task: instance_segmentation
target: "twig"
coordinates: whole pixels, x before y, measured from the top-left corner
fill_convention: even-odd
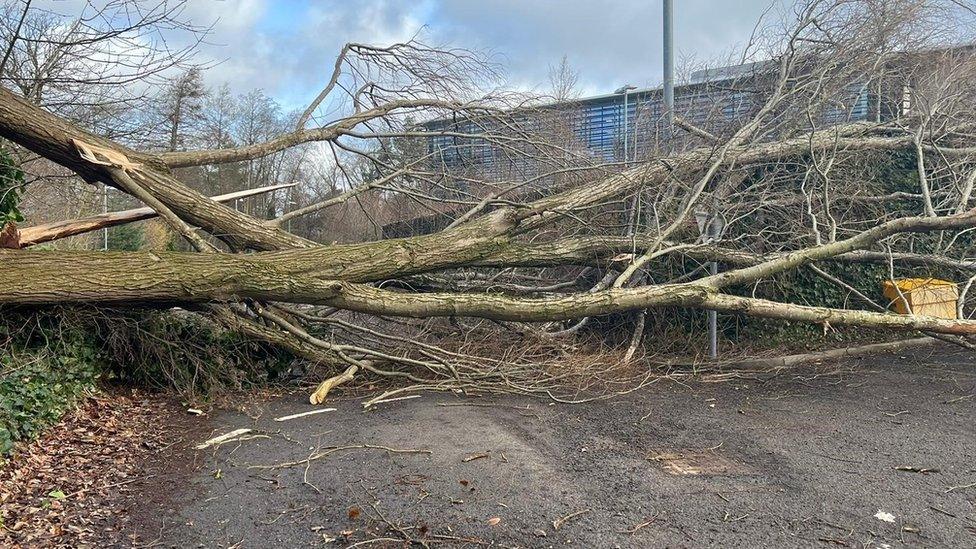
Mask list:
[[[976,487],[976,482],[965,485],[953,486],[952,486],[945,490],[945,493],[950,493],[957,490],[961,490]]]
[[[252,432],[252,429],[246,428],[241,428],[212,438],[195,446],[195,449],[200,450],[215,445],[219,446],[219,445],[232,440],[242,435]]]
[[[415,539],[408,534],[405,530],[385,517],[374,502],[369,504],[373,510],[380,519],[383,522],[390,528],[399,533],[404,541],[410,544],[418,543],[424,547],[429,549],[429,544],[420,539]]]
[[[589,512],[589,509],[585,509],[570,514],[558,519],[554,520],[552,523],[554,530],[558,530],[567,522],[572,519],[588,512]]]
[[[528,404],[524,407],[510,405],[498,404],[474,403],[460,402],[462,403],[437,403],[437,406],[444,407],[479,407],[502,408],[509,408],[517,410],[532,411],[532,409]]]
[[[354,547],[369,545],[376,543],[385,542],[394,542],[403,541],[402,539],[396,538],[375,538],[370,540],[365,540],[348,545],[346,549],[350,549]]]
[[[619,533],[633,535],[642,529],[656,521],[658,517],[652,517],[645,521],[640,523],[629,529],[620,531]]]
[[[941,471],[936,468],[925,468],[913,466],[896,466],[894,469],[897,471],[912,472],[924,474],[933,473],[938,473]]]
[[[364,410],[368,408],[377,404],[387,403],[392,402],[413,399],[417,398],[421,398],[422,395],[410,395],[406,396],[385,399],[379,400],[371,400],[363,403]]]
[[[441,534],[432,534],[431,537],[437,539],[448,540],[485,546],[490,546],[494,544],[475,538],[468,538],[456,536]]]
[[[361,449],[370,449],[383,450],[390,453],[405,454],[432,454],[431,450],[421,449],[399,449],[378,445],[363,444],[361,445],[351,445],[345,446],[329,447],[325,450],[311,455],[307,458],[302,460],[269,465],[254,465],[247,467],[250,469],[276,469],[285,468],[303,465],[341,451]]]
[[[293,419],[328,412],[336,411],[336,408],[325,408],[291,415],[274,418],[274,421],[279,422],[287,421]]]
[[[954,518],[958,518],[957,515],[953,514],[949,512],[933,506],[928,507],[932,510],[947,516]]]
[[[479,459],[486,458],[490,456],[490,452],[483,453],[473,454],[462,459],[462,462],[465,463],[473,461]]]

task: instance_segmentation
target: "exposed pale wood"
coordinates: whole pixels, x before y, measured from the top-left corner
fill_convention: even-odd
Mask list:
[[[329,392],[336,386],[352,380],[360,368],[356,365],[351,365],[341,374],[329,378],[320,383],[316,389],[309,397],[309,402],[314,405],[323,403],[326,399]]]
[[[68,237],[138,221],[155,218],[159,215],[149,207],[142,207],[133,209],[103,214],[23,228],[19,230],[19,247],[23,248]],[[283,184],[239,191],[211,197],[211,200],[222,203],[292,187],[296,184]]]
[[[252,432],[252,429],[246,428],[240,428],[212,438],[202,443],[196,445],[194,449],[205,449],[209,447],[222,444],[233,440],[241,436]]]
[[[290,420],[317,414],[328,412],[333,412],[337,410],[336,408],[324,408],[306,412],[293,414],[280,417],[274,418],[274,421],[279,422],[289,421]]]
[[[380,404],[414,399],[421,398],[422,395],[410,395],[406,396],[398,397],[376,400],[372,400],[362,403],[365,410],[375,405]]]

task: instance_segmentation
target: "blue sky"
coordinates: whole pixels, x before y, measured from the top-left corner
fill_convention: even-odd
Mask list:
[[[508,85],[544,92],[549,65],[558,63],[563,54],[580,74],[583,91],[588,95],[608,92],[626,82],[642,86],[658,85],[661,79],[661,0],[610,0],[599,2],[576,0],[356,0],[192,0],[186,14],[199,24],[214,24],[214,30],[202,52],[205,59],[219,63],[205,74],[209,85],[227,83],[238,93],[259,87],[286,107],[296,108],[306,103],[323,83],[342,44],[352,41],[379,44],[408,39],[418,33],[427,42],[490,51],[505,69]],[[771,18],[783,16],[785,0],[745,0],[733,1],[675,0],[675,38],[679,65],[687,67],[724,57],[747,42],[758,18],[769,9]]]

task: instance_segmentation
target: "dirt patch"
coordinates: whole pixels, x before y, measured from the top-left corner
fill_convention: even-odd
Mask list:
[[[8,462],[0,466],[0,516],[3,526],[0,530],[0,545],[7,547],[88,547],[123,546],[132,543],[124,535],[129,514],[127,510],[155,498],[144,492],[149,483],[170,474],[185,476],[191,472],[185,469],[181,443],[188,427],[181,409],[168,399],[141,391],[110,388],[86,401],[36,441],[17,450]]]
[[[720,383],[662,382],[616,400],[568,406],[531,398],[499,397],[476,399],[436,393],[363,411],[359,398],[330,402],[338,410],[277,423],[272,418],[308,411],[305,392],[282,396],[239,412],[213,413],[213,426],[196,441],[244,427],[264,436],[201,451],[198,472],[167,484],[174,507],[132,525],[131,535],[167,546],[250,547],[346,546],[366,542],[372,547],[400,547],[409,539],[447,546],[716,547],[740,546],[967,547],[976,545],[976,373],[971,354],[942,348],[829,363],[762,376],[729,372]],[[666,452],[702,474],[674,474],[652,458]]]
[[[748,471],[744,465],[735,463],[712,450],[702,451],[664,452],[652,455],[649,459],[661,464],[665,471],[677,475],[721,475],[744,474]]]

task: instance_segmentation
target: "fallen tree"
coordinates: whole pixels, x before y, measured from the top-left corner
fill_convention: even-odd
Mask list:
[[[921,28],[917,9],[896,20],[865,19],[868,4],[813,2],[802,5],[789,32],[766,45],[777,53],[756,80],[763,91],[746,117],[701,128],[682,116],[677,126],[688,133],[662,144],[640,163],[598,163],[570,143],[552,141],[555,129],[538,123],[553,111],[491,97],[465,99],[471,84],[462,78],[479,61],[469,52],[433,49],[414,42],[379,49],[356,44],[345,47],[327,84],[293,130],[260,143],[210,150],[142,152],[97,135],[0,88],[0,136],[95,183],[105,183],[146,203],[148,210],[21,230],[22,242],[50,240],[157,214],[196,251],[167,253],[8,250],[0,252],[0,305],[28,307],[68,304],[125,307],[187,307],[229,329],[284,347],[296,355],[334,370],[311,399],[320,403],[332,387],[362,373],[403,378],[421,387],[502,387],[522,391],[549,391],[560,378],[536,357],[501,358],[470,354],[330,316],[337,310],[381,317],[468,317],[518,323],[543,323],[543,335],[568,329],[558,322],[612,314],[691,308],[834,326],[855,326],[971,337],[976,333],[976,320],[918,316],[763,299],[742,290],[803,267],[867,300],[862,291],[815,265],[866,263],[887,268],[891,280],[910,266],[938,266],[971,276],[958,301],[965,316],[974,263],[968,256],[976,221],[970,198],[975,180],[971,81],[976,65],[968,51],[946,50],[915,59],[876,43],[873,25],[884,25],[894,36]],[[317,203],[262,220],[210,199],[181,181],[177,170],[255,160],[312,142],[327,145],[339,165],[363,162],[379,173]],[[287,231],[288,221],[356,200],[369,193],[394,193],[436,212],[461,210],[444,230],[412,237],[344,244],[323,244]],[[851,82],[887,83],[874,75],[894,61],[911,86],[917,109],[882,121],[883,94],[878,94],[875,122],[824,123],[825,111],[845,103]],[[450,170],[428,150],[407,151],[412,139],[449,138],[458,148],[489,147],[546,175],[518,180]],[[336,121],[308,128],[325,97],[346,92],[351,111]],[[692,224],[700,210],[730,220],[722,243],[706,242]],[[418,114],[465,123],[417,130],[412,120]],[[698,266],[660,280],[664,264],[688,260]],[[418,291],[419,274],[438,276],[438,291]],[[882,163],[911,162],[911,171],[877,172]],[[581,289],[579,268],[596,271],[598,282]],[[643,336],[643,315],[631,340],[629,359]],[[720,260],[727,270],[710,276],[701,265]],[[385,74],[390,82],[375,82],[366,66]]]

